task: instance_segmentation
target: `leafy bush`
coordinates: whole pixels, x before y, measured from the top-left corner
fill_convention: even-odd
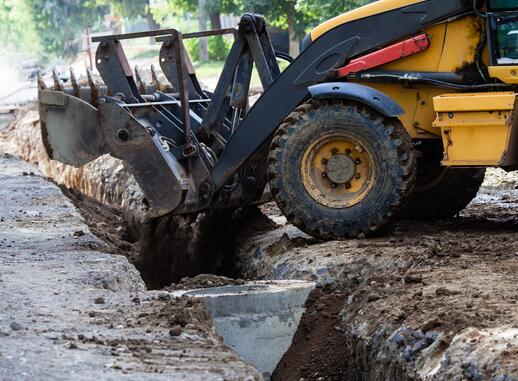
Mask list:
[[[231,42],[226,39],[222,36],[213,36],[208,38],[208,50],[209,60],[218,61],[225,60],[231,47]],[[199,39],[187,39],[189,40],[184,40],[184,44],[189,55],[192,61],[199,61],[200,56],[199,53]]]
[[[218,61],[225,60],[230,50],[232,44],[222,36],[213,36],[215,37],[210,37],[208,43],[209,59]]]
[[[188,40],[184,40],[184,44],[187,51],[192,61],[199,61],[199,39],[186,39]]]

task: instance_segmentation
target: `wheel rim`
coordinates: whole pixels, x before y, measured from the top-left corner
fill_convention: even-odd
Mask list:
[[[334,132],[321,137],[306,149],[302,157],[301,166],[301,174],[304,187],[311,197],[321,204],[333,208],[344,208],[353,206],[364,200],[371,190],[374,183],[373,179],[375,171],[373,156],[367,145],[359,139],[351,136],[344,132]]]

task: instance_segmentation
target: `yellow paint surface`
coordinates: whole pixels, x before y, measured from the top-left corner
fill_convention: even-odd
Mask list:
[[[437,112],[437,118],[433,125],[441,129],[444,149],[444,156],[443,165],[450,166],[500,166],[505,164],[505,154],[510,146],[512,127],[512,112],[516,99],[516,94],[512,92],[505,92],[501,93],[479,93],[447,94],[434,98],[434,105]]]
[[[424,0],[379,0],[348,12],[333,18],[316,27],[316,28],[311,31],[311,38],[313,42],[322,35],[334,28],[345,23],[364,18],[381,13],[404,7],[409,5],[416,4],[423,2]]]

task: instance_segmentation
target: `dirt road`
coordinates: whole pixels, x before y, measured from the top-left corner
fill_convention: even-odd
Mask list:
[[[200,303],[189,299],[172,299],[170,295],[158,292],[147,292],[143,281],[136,269],[125,257],[106,253],[107,245],[92,234],[71,203],[61,192],[57,186],[43,179],[35,168],[0,151],[0,281],[0,379],[5,381],[32,380],[243,380],[259,380],[259,374],[230,350],[223,346],[221,338],[215,334],[209,315]]]

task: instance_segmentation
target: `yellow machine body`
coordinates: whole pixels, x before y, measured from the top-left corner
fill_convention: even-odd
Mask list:
[[[359,82],[375,88],[394,99],[406,112],[398,118],[413,139],[443,139],[445,156],[442,163],[446,166],[510,166],[518,164],[518,155],[510,146],[518,128],[517,118],[512,118],[516,95],[512,93],[455,94],[455,90],[422,84],[389,83],[372,81]],[[424,31],[432,42],[427,50],[382,66],[378,69],[390,71],[421,72],[443,72],[462,73],[465,69],[476,65],[477,50],[486,38],[486,26],[484,20],[473,15],[469,15],[456,19],[447,21],[430,27]],[[380,0],[331,19],[315,28],[310,35],[313,41],[339,25],[420,2],[413,0]],[[491,78],[512,85],[518,84],[518,65],[490,66],[489,52],[486,45],[482,57]]]
[[[433,125],[441,130],[444,149],[443,165],[448,166],[513,166],[518,164],[515,153],[513,149],[516,144],[516,130],[517,122],[513,111],[516,105],[517,94],[510,92],[501,93],[462,93],[442,95],[434,98],[434,107],[437,113],[437,118]]]

